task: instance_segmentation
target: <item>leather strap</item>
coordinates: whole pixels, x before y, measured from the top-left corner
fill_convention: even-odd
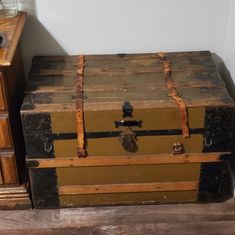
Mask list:
[[[83,78],[84,74],[85,56],[83,55],[79,55],[78,57],[77,76],[77,80],[76,87],[77,95],[76,110],[77,110],[76,114],[77,134],[77,153],[78,157],[83,158],[81,157],[86,157],[86,152],[84,148],[84,126],[83,107]]]
[[[186,105],[182,97],[178,92],[175,86],[175,84],[172,77],[171,70],[171,64],[170,60],[166,57],[164,53],[158,53],[158,55],[161,59],[163,63],[164,71],[164,76],[168,90],[168,96],[172,97],[175,101],[177,105],[181,115],[181,120],[182,134],[184,138],[186,138],[190,136],[188,122],[188,114]]]

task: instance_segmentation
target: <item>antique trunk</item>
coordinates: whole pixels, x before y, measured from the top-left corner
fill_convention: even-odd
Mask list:
[[[86,205],[107,205],[141,203],[162,203],[223,200],[228,194],[228,175],[225,163],[230,160],[230,149],[232,133],[231,124],[234,105],[212,60],[210,52],[163,53],[124,55],[98,55],[55,57],[37,57],[33,59],[26,95],[21,113],[27,152],[27,163],[30,175],[33,203],[36,208],[51,208]]]

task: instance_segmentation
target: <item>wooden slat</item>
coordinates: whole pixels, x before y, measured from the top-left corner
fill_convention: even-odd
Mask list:
[[[13,194],[25,194],[27,191],[26,186],[24,185],[21,186],[7,187],[6,186],[2,187],[0,187],[0,195]]]
[[[161,86],[165,85],[164,80],[162,80],[162,73],[149,73],[147,74],[122,75],[120,80],[120,76],[104,76],[102,75],[86,76],[84,80],[84,89],[95,89],[99,86],[112,86],[111,89],[116,88],[116,86],[127,87],[133,87],[133,86],[137,87],[139,83],[143,85],[148,85],[149,83],[156,86],[161,85]],[[188,87],[193,86],[199,83],[204,85],[211,86],[212,84],[216,85],[225,86],[221,80],[218,76],[216,71],[208,73],[209,72],[200,72],[188,73],[184,71],[180,72],[174,72],[174,79],[177,84],[177,87],[183,84],[188,85]],[[28,88],[28,92],[31,91],[32,86],[44,86],[59,87],[67,89],[71,87],[75,88],[76,79],[75,76],[66,76],[66,79],[62,76],[40,76],[36,73],[33,77],[31,76],[28,82],[30,86]],[[198,79],[199,75],[201,79]],[[148,83],[145,82],[148,80]]]
[[[58,92],[71,92],[74,90],[74,86],[71,85],[66,87],[63,85],[59,86],[43,85],[43,82],[41,85],[28,83],[27,87],[31,90],[26,90],[25,94],[33,94],[37,93],[37,94],[41,93],[50,92],[54,93]],[[86,92],[90,92],[94,91],[105,92],[112,90],[114,92],[119,92],[123,91],[122,84],[120,84],[115,87],[114,88],[111,84],[109,85],[105,85],[102,84],[98,85],[92,85],[88,88],[84,87],[83,91]],[[204,84],[200,82],[194,82],[196,83],[192,83],[191,87],[196,88],[205,88],[205,89],[209,86],[216,89],[221,88],[221,85],[213,85],[215,84],[209,82]],[[143,90],[147,90],[150,86],[152,91],[159,91],[159,89],[165,89],[164,85],[163,84],[155,85],[154,83],[152,83],[147,84],[143,84]],[[182,83],[177,87],[181,88],[185,88],[191,85],[186,83]],[[137,87],[131,87],[132,90],[137,90]]]
[[[145,54],[125,54],[125,56],[121,56],[117,54],[115,55],[87,55],[86,57],[86,61],[106,60],[123,60],[142,59],[146,59],[157,58],[157,53],[147,53]],[[193,52],[174,52],[166,53],[167,57],[173,58],[180,57],[191,56],[189,57],[200,56],[210,56],[210,52],[208,51],[197,51]]]
[[[22,210],[0,211],[0,222],[1,234],[20,235],[59,235],[64,234],[68,235],[81,234],[97,234],[108,235],[112,234],[145,235],[167,234],[174,235],[199,235],[203,234],[212,235],[233,235],[235,226],[235,214],[234,199],[219,203],[208,203],[200,204],[196,203],[190,204],[153,205],[131,206],[99,207],[89,207],[54,210]]]
[[[105,92],[109,91],[118,92],[122,92],[124,85],[126,90],[138,91],[138,83],[142,84],[144,90],[149,89],[153,90],[157,92],[160,89],[165,89],[165,83],[160,81],[157,76],[152,77],[157,74],[150,74],[152,75],[148,81],[148,83],[145,83],[147,75],[145,76],[139,76],[137,75],[135,79],[137,83],[127,84],[123,77],[123,82],[117,83],[114,87],[112,82],[110,82],[107,78],[99,77],[94,80],[92,84],[89,80],[84,79],[85,83],[83,89],[84,92]],[[57,79],[59,81],[52,81],[51,77],[45,77],[47,78],[39,82],[34,80],[28,82],[27,87],[29,88],[25,92],[26,94],[35,93],[40,93],[51,92],[53,93],[58,92],[62,93],[63,92],[73,92],[75,88],[75,83],[71,77],[67,77],[66,82],[61,82]],[[194,79],[193,77],[189,78],[187,76],[187,82],[180,80],[177,81],[177,88],[189,88],[187,87],[195,88],[208,88],[206,87],[215,88],[223,88],[223,84],[218,81],[217,83],[214,81],[202,81]],[[109,80],[115,81],[119,79],[119,82],[121,78],[116,76]],[[100,78],[99,82],[95,83],[95,80],[97,81]]]
[[[133,89],[126,89],[125,93],[110,90],[106,91],[104,90],[99,93],[92,91],[86,90],[84,102],[84,105],[94,102],[103,102],[101,103],[109,102],[111,106],[114,102],[122,102],[122,105],[125,100],[129,100],[133,103],[134,102],[141,102],[142,104],[141,108],[145,108],[145,103],[153,101],[160,106],[164,107],[161,102],[170,103],[171,99],[167,97],[165,88],[161,89],[154,86],[152,90],[150,87],[143,86],[140,94],[137,88]],[[219,99],[223,101],[230,100],[231,98],[223,87],[218,86],[208,87],[195,86],[189,88],[185,87],[181,87],[177,90],[179,90],[180,94],[184,94],[185,103],[201,101],[201,105],[202,104],[211,100]],[[37,105],[49,104],[53,105],[60,104],[72,104],[76,103],[77,95],[75,91],[71,90],[59,92],[50,92],[42,91],[38,94],[34,92],[35,93],[28,94],[24,102],[26,103],[30,103],[36,106]],[[173,108],[176,106],[174,102]],[[213,95],[217,94],[217,96]]]
[[[84,83],[84,94],[87,98],[84,102],[84,111],[103,109],[119,109],[126,100],[130,101],[135,110],[139,108],[146,108],[151,102],[150,106],[154,108],[164,107],[176,107],[175,103],[171,102],[164,87],[164,79],[162,79],[162,66],[159,62],[157,52],[152,54],[116,55],[90,55],[86,56]],[[208,106],[233,104],[232,100],[225,89],[224,85],[212,60],[210,52],[198,52],[166,53],[167,57],[172,58],[172,75],[178,92],[183,95],[187,107],[194,106]],[[28,93],[32,92],[34,94],[28,94],[25,100],[25,104],[30,101],[34,108],[33,112],[44,110],[51,112],[58,110],[75,110],[76,96],[74,85],[76,70],[76,57],[69,57],[36,57],[33,61],[30,83]],[[134,106],[136,101],[138,106]]]
[[[177,155],[167,154],[152,155],[128,156],[103,156],[97,157],[89,156],[86,158],[76,158],[78,157],[70,158],[61,158],[33,159],[27,160],[29,167],[31,161],[37,161],[39,165],[38,164],[37,168],[48,168],[71,167],[78,167],[101,166],[114,166],[137,165],[143,165],[166,164],[174,164],[191,163],[214,162],[221,162],[221,156],[226,155],[230,155],[230,152],[220,152],[218,153],[197,153]]]
[[[88,70],[85,70],[85,76],[98,75],[106,75],[113,76],[118,75],[123,76],[121,75],[139,74],[158,73],[162,73],[162,68],[154,67],[142,67],[140,68],[121,68],[117,69],[107,68],[92,68]],[[209,67],[209,68],[202,65],[188,66],[179,65],[177,68],[172,67],[172,72],[179,72],[183,71],[192,72],[200,72],[198,71],[205,72],[212,72],[215,70],[214,69]],[[51,73],[53,75],[57,75],[60,73],[56,71],[40,71],[42,74],[51,75],[47,73]],[[71,72],[65,71],[62,73],[65,75],[70,75]]]
[[[113,75],[113,71],[117,75],[129,74],[154,73],[162,73],[162,65],[160,59],[156,59],[134,60],[129,61],[125,60],[113,61],[108,60],[104,61],[100,61],[86,62],[85,74],[95,74],[95,76],[105,73],[107,76]],[[54,75],[63,75],[72,76],[75,72],[76,63],[62,62],[51,62],[45,63],[33,65],[30,71],[30,77],[39,77]],[[209,56],[202,59],[200,57],[193,61],[186,57],[182,57],[181,60],[175,59],[172,63],[172,71],[176,72],[191,71],[208,71],[215,70],[215,66]]]
[[[12,199],[15,198],[13,199],[20,198],[27,198],[28,196],[28,194],[26,193],[22,193],[18,194],[12,194],[0,195],[0,199]]]
[[[54,104],[38,104],[32,105],[32,103],[26,103],[21,107],[21,113],[26,115],[27,114],[34,114],[38,112],[43,112],[41,113],[60,111],[60,110],[67,111],[75,111],[76,103],[70,104],[66,103]],[[123,102],[116,101],[118,102],[97,101],[93,101],[88,103],[84,103],[84,112],[92,111],[97,110],[95,111],[112,110],[122,110]],[[222,100],[219,98],[212,98],[204,100],[198,98],[191,101],[186,102],[187,107],[200,107],[203,105],[209,106],[213,105],[217,107],[229,107],[233,108],[235,106],[231,103],[231,99],[226,99]],[[162,100],[157,101],[155,100],[150,100],[144,103],[144,107],[142,101],[132,101],[132,106],[136,109],[145,109],[162,108],[162,107],[166,108],[170,108],[175,107],[174,101]]]
[[[198,190],[198,182],[168,182],[166,183],[146,183],[124,184],[114,184],[94,185],[90,185],[68,186],[60,186],[58,190],[59,190],[59,195],[82,195],[86,194],[113,193],[121,193],[142,192],[150,192],[171,191],[183,191]]]
[[[150,67],[161,67],[162,65],[160,58],[156,56],[155,58],[151,58],[137,59],[134,58],[129,60],[122,59],[116,60],[112,60],[108,59],[104,60],[100,60],[86,61],[86,66],[88,70],[91,68],[114,68],[112,69],[125,68]],[[176,57],[173,59],[171,58],[173,64],[177,66],[177,64],[186,65],[192,65],[203,64],[210,67],[214,67],[215,66],[212,61],[210,56],[198,56],[196,57],[184,56],[182,57]]]
[[[34,65],[38,66],[36,65],[41,65],[42,63],[46,63],[63,62],[71,62],[75,64],[77,63],[77,58],[78,56],[74,55],[76,56],[37,56],[33,57],[32,63],[33,67]]]
[[[157,59],[158,57],[157,53],[147,53],[143,54],[126,54],[125,57],[116,54],[112,55],[102,54],[104,55],[86,55],[85,60],[91,62],[89,61],[94,61],[125,60],[133,60],[153,59]],[[77,59],[77,58],[76,54],[75,56],[36,56],[33,58],[32,65],[36,65],[37,66],[42,64],[43,63],[52,63],[63,62],[76,63]],[[193,52],[176,52],[166,53],[167,56],[171,58],[190,57],[211,57],[211,53],[208,51],[195,51]]]

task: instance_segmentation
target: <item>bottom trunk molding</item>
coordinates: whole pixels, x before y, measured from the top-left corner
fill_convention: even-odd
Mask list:
[[[49,158],[27,159],[27,166],[30,168],[49,168],[72,167],[76,167],[99,166],[114,166],[137,165],[141,165],[164,164],[169,164],[192,163],[201,163],[220,162],[224,161],[226,157],[231,158],[231,152],[215,152],[211,153],[200,153],[180,154],[176,155],[170,154],[146,155],[124,156],[89,156],[86,158],[80,158],[76,157],[72,158]]]
[[[58,187],[59,195],[81,195],[85,194],[114,193],[122,193],[143,192],[151,192],[172,191],[189,191],[198,190],[199,184],[198,186],[198,182],[168,182],[164,183],[144,183],[122,184],[114,184],[94,185],[90,185],[68,186],[62,186]]]

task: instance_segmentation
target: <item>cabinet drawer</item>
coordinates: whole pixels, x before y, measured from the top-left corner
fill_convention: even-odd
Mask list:
[[[2,180],[2,184],[14,184],[18,183],[17,172],[16,168],[15,159],[14,153],[10,152],[1,152],[0,155],[0,168]]]
[[[12,146],[12,141],[10,131],[10,129],[8,117],[7,115],[3,115],[5,116],[0,116],[0,149],[7,148],[11,148]]]
[[[1,166],[0,168],[0,185],[4,184],[3,183],[3,180]]]
[[[6,110],[6,102],[4,92],[3,79],[1,71],[0,73],[0,111],[2,111]]]

